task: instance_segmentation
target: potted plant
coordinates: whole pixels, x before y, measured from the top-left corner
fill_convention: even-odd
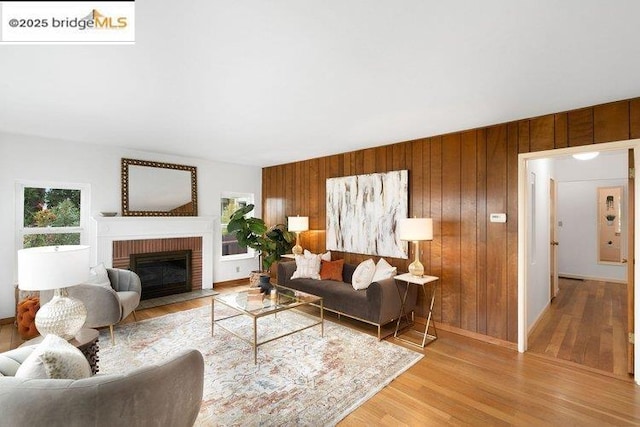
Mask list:
[[[291,251],[296,239],[295,233],[289,232],[284,224],[277,224],[268,228],[262,219],[246,215],[254,209],[254,204],[250,204],[233,212],[227,226],[227,231],[235,236],[238,242],[241,247],[248,247],[258,251],[262,270],[259,272],[268,277],[270,269],[273,263],[279,260],[281,256]]]

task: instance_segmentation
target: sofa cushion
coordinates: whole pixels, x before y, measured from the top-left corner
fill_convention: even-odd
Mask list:
[[[376,265],[375,272],[371,282],[375,282],[393,277],[397,274],[397,268],[392,266],[384,259],[380,258]]]
[[[15,377],[19,378],[40,379],[76,379],[87,378],[91,376],[91,369],[89,363],[81,351],[62,338],[55,335],[49,334],[43,340],[24,361],[15,373]]]
[[[359,264],[353,274],[351,283],[354,289],[358,290],[362,290],[368,288],[372,281],[375,271],[376,265],[372,259],[367,259]]]
[[[326,280],[343,281],[342,271],[344,264],[344,259],[333,261],[328,261],[322,260],[321,265],[320,276],[321,280]]]
[[[309,253],[304,255],[296,255],[295,258],[296,266],[296,270],[291,277],[291,279],[305,278],[309,278],[319,280],[320,278],[320,269],[321,259],[319,255]]]

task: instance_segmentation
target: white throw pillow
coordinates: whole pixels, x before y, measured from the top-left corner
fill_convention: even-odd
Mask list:
[[[373,277],[375,272],[376,265],[373,259],[369,259],[362,262],[358,265],[354,271],[352,278],[352,285],[354,289],[359,290],[366,289],[372,282]]]
[[[75,347],[62,338],[55,335],[49,334],[43,340],[24,361],[20,366],[16,372],[15,377],[21,378],[38,379],[76,379],[87,378],[91,376],[91,371],[90,364],[80,350]]]
[[[90,274],[89,279],[84,283],[104,287],[110,289],[112,288],[111,285],[106,268],[102,262],[90,269]]]
[[[320,254],[318,255],[322,258],[320,259],[326,261],[331,261],[331,252],[329,251],[325,252],[327,253]],[[303,253],[305,257],[309,257],[316,254],[311,253],[310,251],[305,249]]]
[[[303,278],[309,278],[319,280],[320,278],[321,256],[309,253],[304,255],[295,255],[296,266],[296,270],[292,275],[291,279]]]
[[[397,268],[392,266],[384,259],[380,258],[375,268],[375,272],[371,282],[376,282],[380,280],[387,279],[393,277],[397,274]]]

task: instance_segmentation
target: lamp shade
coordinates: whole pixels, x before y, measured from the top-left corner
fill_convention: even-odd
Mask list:
[[[298,232],[307,231],[309,228],[309,218],[305,216],[289,216],[288,219],[288,231],[294,232]]]
[[[89,277],[90,271],[90,247],[83,245],[62,245],[60,246],[49,246],[24,249],[18,251],[18,274],[19,288],[23,290],[47,290],[63,288],[79,284],[86,281]]]
[[[398,221],[398,226],[397,231],[400,240],[409,241],[414,241],[433,240],[433,233],[432,218],[403,218]]]

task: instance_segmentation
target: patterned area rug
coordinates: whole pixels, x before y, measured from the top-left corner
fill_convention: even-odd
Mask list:
[[[99,372],[105,374],[120,372],[164,360],[169,355],[186,348],[196,348],[203,354],[205,362],[205,374],[203,402],[196,426],[265,426],[278,425],[305,426],[334,425],[423,357],[421,354],[325,320],[324,337],[320,336],[319,326],[259,346],[257,364],[254,364],[252,348],[249,344],[218,327],[211,337],[211,307],[202,307],[195,309],[116,327],[116,346],[111,345],[107,330],[100,333]],[[264,340],[310,322],[309,318],[293,311],[258,319],[259,340]],[[243,315],[224,321],[226,327],[248,337],[252,332],[250,320]],[[216,305],[216,319],[233,313]]]

